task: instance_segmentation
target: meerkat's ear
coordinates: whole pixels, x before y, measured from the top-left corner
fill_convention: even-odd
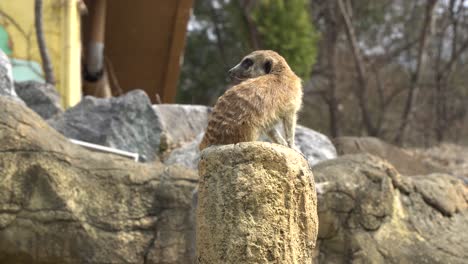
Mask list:
[[[269,74],[271,72],[272,66],[272,62],[271,60],[267,60],[264,64],[264,70],[265,74]]]

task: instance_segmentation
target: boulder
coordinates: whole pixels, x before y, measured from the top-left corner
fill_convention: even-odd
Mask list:
[[[436,146],[430,148],[422,149],[424,148],[412,149],[409,151],[422,159],[427,163],[430,164],[434,167],[442,167],[447,169],[451,174],[464,180],[465,183],[468,184],[468,146],[459,145],[448,143],[443,143]]]
[[[387,143],[377,138],[371,137],[339,137],[332,140],[335,146],[339,155],[366,153],[379,157],[388,161],[402,174],[407,176],[416,175],[422,175],[437,172],[443,172],[447,173],[448,171],[440,167],[437,167],[425,162],[419,157],[410,153],[410,152]]]
[[[316,179],[318,198],[318,211],[320,226],[318,238],[317,263],[465,263],[468,258],[468,234],[465,229],[468,224],[468,190],[462,181],[453,176],[444,174],[418,175],[404,178],[389,162],[368,154],[344,155],[334,160],[322,162],[312,168]]]
[[[156,159],[159,152],[161,128],[159,122],[159,118],[155,113],[148,97],[144,91],[140,90],[135,90],[118,97],[106,99],[101,99],[89,96],[85,97],[80,103],[64,112],[65,113],[49,121],[50,125],[67,137],[92,143],[112,147],[131,152],[135,152],[143,156],[147,160],[151,161]]]
[[[337,152],[334,146],[328,137],[320,133],[306,127],[298,125],[296,128],[295,141],[296,146],[298,147],[307,159],[310,166],[312,166],[322,161],[333,159],[337,157]]]
[[[18,96],[25,102],[27,106],[33,110],[38,114],[44,119],[48,119],[53,117],[58,114],[61,114],[63,111],[60,101],[60,97],[55,88],[55,87],[49,84],[32,81],[27,81],[23,82],[15,82],[15,90]]]
[[[200,152],[198,147],[203,137],[204,133],[200,133],[192,142],[186,144],[179,148],[177,148],[171,152],[168,157],[163,162],[168,165],[177,164],[193,169],[198,169],[198,163],[200,159]]]
[[[330,159],[336,158],[337,154],[334,146],[326,136],[306,127],[300,126],[296,126],[296,135],[295,139],[296,145],[301,151],[308,161],[309,165],[312,166],[322,161]],[[200,156],[198,147],[203,137],[203,133],[200,133],[195,139],[179,148],[173,150],[164,161],[165,164],[180,164],[193,169],[197,169]],[[268,141],[268,140],[265,136],[260,139]]]
[[[7,55],[0,49],[0,96],[6,96],[17,99],[18,101],[18,97],[15,91],[14,86],[12,71],[12,67],[9,59]]]
[[[193,141],[200,133],[204,132],[207,125],[209,113],[211,112],[211,108],[206,106],[194,105],[164,104],[153,105],[154,110],[159,118],[161,130],[162,130],[161,137],[161,149],[164,150],[179,147],[183,144]]]
[[[176,166],[165,166],[158,162],[141,164],[112,154],[95,153],[70,143],[67,139],[53,129],[31,110],[4,97],[0,98],[0,263],[185,263],[191,263],[190,255],[193,250],[189,239],[193,232],[190,212],[192,192],[197,182],[197,172]],[[108,107],[88,98],[86,104],[94,104],[96,110],[104,110]]]
[[[312,263],[313,255],[318,230],[317,213],[317,203],[313,176],[305,159],[294,150],[280,145],[262,142],[247,142],[238,144],[210,147],[202,152],[199,168],[200,179],[198,197],[197,222],[197,264],[223,263]]]

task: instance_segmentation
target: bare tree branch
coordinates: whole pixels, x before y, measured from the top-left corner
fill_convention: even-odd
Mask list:
[[[423,24],[418,50],[417,60],[416,67],[415,71],[412,76],[408,94],[402,115],[401,123],[396,135],[395,139],[396,143],[402,144],[403,143],[407,126],[412,114],[415,101],[416,95],[419,89],[420,83],[419,84],[424,61],[423,62],[427,41],[431,33],[431,26],[433,18],[433,11],[436,4],[438,0],[428,0],[426,7],[425,18]]]
[[[345,5],[342,0],[337,0],[338,8],[340,12],[344,22],[345,31],[348,41],[353,57],[357,74],[357,79],[358,83],[356,91],[356,95],[358,100],[361,112],[363,122],[365,126],[367,133],[372,136],[375,136],[379,133],[373,124],[370,116],[370,112],[367,103],[367,96],[368,82],[366,78],[366,71],[363,59],[359,48],[357,43],[356,36],[352,23],[351,18],[348,13]]]
[[[327,44],[326,45],[327,70],[328,86],[327,93],[323,95],[328,106],[329,116],[329,131],[333,138],[339,136],[340,132],[338,113],[338,101],[336,91],[336,62],[335,64],[337,49],[337,42],[338,34],[337,23],[335,15],[336,11],[335,12],[336,8],[333,1],[328,1],[326,10],[324,14],[325,21],[326,27],[325,39]]]
[[[250,0],[239,0],[238,2],[241,8],[242,12],[242,16],[247,25],[248,30],[249,34],[249,38],[251,46],[254,50],[260,49],[261,45],[261,41],[260,36],[254,21],[253,20],[250,14],[251,14],[254,3],[254,1]]]
[[[35,25],[38,44],[41,57],[46,82],[52,85],[55,85],[56,81],[54,74],[52,65],[49,53],[46,44],[43,27],[43,18],[42,14],[43,0],[35,0]]]

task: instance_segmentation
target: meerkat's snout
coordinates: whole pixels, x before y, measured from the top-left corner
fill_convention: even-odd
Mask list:
[[[234,72],[233,69],[235,68],[231,68],[228,72],[228,79],[230,82],[234,82],[235,80]]]
[[[230,78],[232,78],[234,73],[233,72],[233,68],[231,68],[228,72]]]
[[[246,57],[241,60],[241,62],[236,65],[228,71],[228,74],[232,84],[238,84],[245,80],[263,75],[264,75],[264,73],[258,69],[259,60],[257,58],[253,57]]]
[[[231,83],[235,85],[235,84],[239,84],[241,82],[246,79],[246,78],[242,76],[242,75],[239,71],[239,65],[236,65],[228,71],[228,78],[230,82]]]

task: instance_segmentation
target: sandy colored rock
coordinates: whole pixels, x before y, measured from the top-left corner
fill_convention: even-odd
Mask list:
[[[203,151],[199,167],[200,180],[199,187],[199,198],[197,216],[197,261],[204,264],[221,263],[279,263],[283,264],[294,263],[311,263],[318,230],[317,213],[316,209],[317,203],[313,176],[306,160],[294,150],[279,145],[261,142],[251,142],[209,148]]]
[[[191,195],[197,181],[196,171],[174,166],[165,166],[160,163],[143,164],[109,154],[95,153],[70,143],[67,139],[50,127],[31,109],[0,96],[0,263],[147,263],[168,264],[191,263],[190,256],[191,249],[190,238],[193,225],[190,221]]]
[[[419,148],[409,150],[415,155],[420,157],[426,162],[434,166],[446,168],[451,174],[464,180],[465,184],[468,184],[468,146],[452,144],[450,143],[441,143],[443,144],[426,149]]]
[[[426,162],[418,156],[411,153],[411,152],[385,142],[380,139],[372,137],[339,137],[332,140],[337,150],[338,155],[354,154],[367,153],[388,161],[397,169],[399,173],[410,176],[415,175],[427,174],[435,172],[448,172],[442,167],[433,165]]]
[[[320,224],[318,243],[317,263],[332,263],[336,264],[355,263],[443,263],[460,264],[465,263],[468,258],[468,234],[466,230],[468,223],[468,188],[459,178],[445,174],[416,175],[411,177],[403,176],[388,162],[368,154],[343,155],[337,159],[323,162],[312,168],[316,181],[318,197],[318,212]]]

